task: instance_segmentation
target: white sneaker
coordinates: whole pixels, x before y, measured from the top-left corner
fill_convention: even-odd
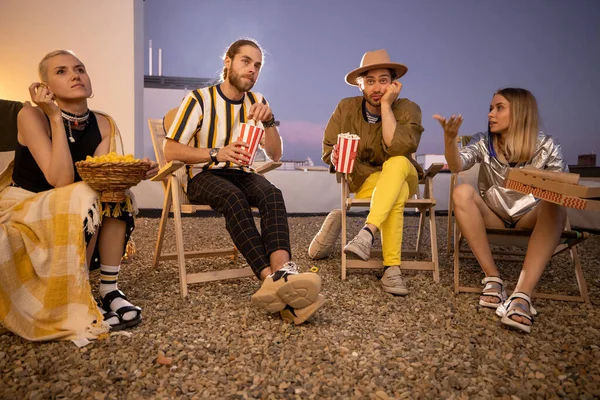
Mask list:
[[[373,242],[373,238],[371,234],[365,229],[361,229],[359,233],[344,247],[344,252],[348,255],[353,255],[359,258],[364,261],[368,261],[370,257],[370,252]]]
[[[403,296],[408,294],[408,290],[402,278],[401,273],[400,267],[396,266],[391,266],[386,269],[380,281],[381,284],[384,291],[395,295],[399,295]]]
[[[260,289],[251,297],[251,303],[270,312],[277,312],[283,310],[287,304],[294,308],[303,308],[312,304],[316,301],[321,289],[321,279],[319,275],[315,273],[299,273],[296,264],[292,262],[287,262],[282,268],[270,275],[264,280]]]
[[[312,259],[320,259],[328,257],[332,252],[335,247],[335,244],[341,232],[341,209],[335,209],[328,214],[320,229],[311,242],[308,251],[309,257]]]

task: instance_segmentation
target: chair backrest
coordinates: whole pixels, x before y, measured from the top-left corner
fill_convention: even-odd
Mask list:
[[[169,130],[174,121],[176,115],[178,111],[178,108],[171,108],[165,115],[163,119],[163,127],[166,133]]]
[[[156,159],[160,168],[164,167],[167,164],[164,156],[164,144],[166,136],[166,130],[168,130],[172,123],[178,108],[173,108],[167,112],[163,119],[149,119],[149,127]],[[184,186],[187,181],[186,170],[182,168],[174,172],[180,182],[179,189],[180,204],[190,204],[185,191]]]

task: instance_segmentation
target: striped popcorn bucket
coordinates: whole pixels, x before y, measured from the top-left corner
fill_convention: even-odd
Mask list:
[[[337,145],[338,151],[338,158],[336,167],[336,171],[342,173],[352,173],[360,139],[358,135],[344,133],[338,135]]]
[[[255,156],[265,131],[261,128],[250,122],[248,123],[240,123],[239,139],[245,142],[248,146],[247,150],[251,155],[248,165],[251,165],[254,161]]]

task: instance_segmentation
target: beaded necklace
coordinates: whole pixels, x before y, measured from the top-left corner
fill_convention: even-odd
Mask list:
[[[90,112],[89,108],[84,114],[78,115],[61,110],[61,114],[64,122],[68,130],[69,141],[74,144],[75,140],[72,134],[72,125],[77,129],[84,129],[87,125],[89,120]],[[82,128],[78,127],[82,125]]]

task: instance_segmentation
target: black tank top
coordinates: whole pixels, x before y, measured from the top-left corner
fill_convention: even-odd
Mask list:
[[[28,147],[22,145],[17,142],[14,161],[13,182],[18,186],[32,192],[41,192],[55,188],[49,184],[40,168],[31,153]],[[98,146],[101,142],[102,138],[95,114],[91,112],[88,125],[82,130],[72,130],[72,135],[75,140],[74,142],[68,141],[69,146],[73,162],[74,174],[74,183],[82,180],[74,165],[78,161],[84,160],[88,155],[92,156]]]

